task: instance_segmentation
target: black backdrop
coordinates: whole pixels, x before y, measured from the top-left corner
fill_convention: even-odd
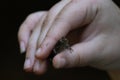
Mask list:
[[[103,71],[91,68],[80,68],[68,69],[62,70],[64,69],[59,70],[55,70],[51,65],[49,68],[49,69],[46,74],[45,74],[41,76],[37,76],[33,74],[29,74],[24,72],[23,69],[24,55],[20,55],[19,50],[17,38],[17,33],[19,26],[26,17],[29,14],[36,11],[43,10],[47,10],[59,0],[53,0],[55,1],[49,0],[15,0],[17,1],[9,0],[5,0],[1,2],[0,3],[2,5],[0,8],[1,11],[0,12],[1,13],[0,18],[0,26],[1,24],[0,29],[0,42],[1,40],[0,49],[0,80],[67,80],[65,79],[74,80],[109,80],[108,77],[107,73]]]

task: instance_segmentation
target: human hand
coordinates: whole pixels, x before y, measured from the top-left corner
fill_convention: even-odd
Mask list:
[[[50,26],[50,25],[53,21],[55,17],[55,15],[59,14],[58,13],[64,6],[65,5],[69,2],[67,1],[61,1],[63,2],[59,2],[59,4],[56,4],[49,12],[49,14],[53,14],[52,15],[54,14],[54,16],[48,16],[48,14],[47,10],[46,12],[37,12],[29,15],[27,18],[20,27],[18,34],[18,38],[20,45],[21,53],[25,52],[26,50],[26,57],[25,61],[24,68],[27,72],[35,72],[37,74],[43,74],[46,70],[46,60],[36,59],[35,58],[35,54],[37,47],[39,47],[42,42],[43,41],[48,29],[50,28],[48,27],[42,27],[45,26]],[[48,22],[48,19],[52,21],[50,21],[49,20],[49,24],[44,24],[47,22]],[[57,10],[59,11],[56,11]]]
[[[83,34],[76,34],[77,38],[73,38],[75,39],[79,39],[79,42],[78,42],[71,47],[73,50],[72,54],[71,52],[70,54],[69,51],[64,51],[54,57],[53,62],[54,67],[59,68],[68,67],[72,67],[79,66],[88,65],[99,68],[106,69],[115,69],[120,67],[119,62],[119,56],[120,58],[119,51],[119,40],[120,38],[118,34],[119,34],[119,22],[120,24],[119,10],[116,6],[116,5],[111,2],[113,1],[107,0],[71,0],[68,4],[64,5],[64,8],[57,10],[59,14],[60,15],[54,16],[54,14],[49,15],[49,12],[47,15],[54,17],[51,23],[50,24],[51,19],[51,18],[48,19],[50,20],[46,22],[47,26],[49,22],[50,26],[48,28],[48,26],[44,29],[42,30],[42,34],[39,35],[43,36],[45,37],[41,38],[39,37],[38,41],[39,40],[43,39],[44,41],[37,47],[39,48],[40,47],[37,52],[36,55],[37,58],[44,60],[48,57],[51,51],[59,39],[60,39],[64,36],[66,36],[69,32],[74,30],[75,29],[80,29],[85,27],[85,30],[81,33]],[[53,7],[51,11],[55,9]],[[43,34],[44,30],[45,30],[44,36]],[[76,32],[75,30],[73,33]],[[70,36],[73,37],[75,36]],[[108,14],[109,12],[109,16]],[[47,43],[47,47],[46,45]]]
[[[82,34],[77,34],[77,40],[79,37],[79,42],[75,44],[72,46],[70,47],[74,50],[73,51],[71,54],[68,50],[66,50],[60,53],[54,57],[53,62],[54,67],[58,68],[69,67],[83,66],[87,65],[103,69],[116,69],[120,68],[120,64],[119,66],[120,60],[120,54],[119,56],[120,51],[119,47],[120,43],[120,35],[119,37],[120,29],[119,25],[120,23],[120,11],[118,7],[110,0],[72,0],[63,8],[55,19],[47,33],[45,38],[41,45],[36,54],[36,57],[40,59],[45,59],[49,56],[51,51],[54,47],[58,40],[59,40],[64,36],[69,35],[68,33],[76,29],[85,28]]]
[[[30,14],[20,27],[18,34],[18,37],[20,45],[20,49],[21,53],[24,53],[26,50],[26,57],[25,61],[24,68],[27,72],[36,72],[37,69],[37,73],[35,74],[43,74],[46,70],[46,62],[45,60],[41,60],[35,59],[35,54],[37,46],[37,40],[39,36],[41,27],[41,24],[43,24],[43,22],[46,16],[47,12],[43,11],[44,12],[38,12]]]

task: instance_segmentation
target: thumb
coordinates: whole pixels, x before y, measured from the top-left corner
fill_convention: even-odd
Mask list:
[[[56,68],[62,68],[66,67],[64,68],[68,67],[66,68],[73,67],[84,66],[88,66],[92,63],[97,61],[99,58],[99,54],[97,53],[101,53],[102,49],[104,48],[102,44],[101,46],[101,41],[99,41],[99,38],[95,38],[94,40],[88,42],[84,42],[76,44],[71,47],[72,50],[70,50],[68,49],[60,53],[53,58],[53,66]]]

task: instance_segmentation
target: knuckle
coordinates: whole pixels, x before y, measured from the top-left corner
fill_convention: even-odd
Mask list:
[[[77,55],[78,63],[80,66],[84,66],[88,65],[88,62],[85,55],[84,57],[84,54],[80,54],[78,53]]]
[[[32,13],[28,15],[27,17],[28,18],[26,19],[31,18],[35,16],[35,13]]]
[[[25,24],[27,24],[33,20],[34,16],[33,12],[32,14],[28,15],[25,21]]]
[[[40,11],[42,12],[37,12],[29,14],[27,17],[27,19],[32,19],[40,16],[47,13],[47,11]]]
[[[24,23],[28,25],[29,23],[31,25],[35,20],[36,18],[37,20],[38,16],[36,13],[32,13],[28,15]]]

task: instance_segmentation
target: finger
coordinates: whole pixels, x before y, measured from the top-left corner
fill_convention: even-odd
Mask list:
[[[71,1],[69,0],[64,0],[66,1],[61,1],[53,7],[52,8],[49,12],[47,16],[43,25],[41,35],[39,37],[38,43],[38,47],[37,53],[40,53],[40,49],[39,48],[41,45],[41,44],[43,41],[46,35],[52,24],[55,20],[55,19],[59,13],[63,8],[65,6]]]
[[[55,19],[60,12],[63,8],[64,7],[71,1],[69,0],[66,0],[62,1],[57,4],[50,10],[46,20],[45,19],[46,23],[45,21],[46,24],[42,26],[44,26],[42,30],[42,34],[39,36],[38,49],[36,54],[39,54],[41,50],[40,48],[39,48],[47,33]],[[38,57],[38,56],[37,55],[37,57]]]
[[[29,38],[32,31],[35,26],[39,21],[39,20],[44,12],[38,12],[34,13],[28,16],[27,18],[20,27],[19,31],[18,32],[18,38],[20,45],[20,49],[21,53],[25,52],[25,50],[26,50]]]
[[[74,10],[74,8],[78,7],[78,6],[76,6],[76,4],[70,2],[68,5],[64,7],[64,9],[59,13],[59,15],[57,15],[57,17],[55,18],[55,21],[53,23],[49,31],[47,31],[48,32],[44,40],[44,42],[42,43],[41,48],[38,49],[37,53],[36,53],[36,57],[38,57],[38,58],[45,58],[48,57],[49,54],[50,54],[51,51],[59,39],[60,39],[63,37],[70,31],[73,24],[76,24],[76,22],[77,20],[74,19],[78,19],[77,17],[78,17],[78,14],[76,14],[77,15],[77,17],[76,16],[74,16],[75,18],[73,18],[73,15],[75,15],[75,13],[79,13],[79,16],[81,16],[81,18],[79,19],[79,23],[82,22],[82,20],[84,19],[84,16],[85,16],[85,10],[84,9],[80,9],[80,12],[78,12],[78,9],[76,11],[73,11]],[[68,14],[73,13],[71,15]],[[75,6],[75,7],[72,6]],[[73,23],[73,24],[70,23]],[[71,10],[72,9],[72,10]]]
[[[38,46],[40,46],[44,38],[46,36],[46,34],[54,20],[55,20],[55,18],[59,12],[69,1],[65,1],[64,2],[62,1],[60,2],[60,4],[58,5],[59,4],[56,5],[49,11],[49,13],[46,18],[43,25],[42,26],[44,26],[44,27],[42,27],[42,31],[41,34],[40,33],[39,40],[38,40]],[[45,67],[40,67],[38,68],[39,65],[42,65],[42,63],[41,64],[38,63],[39,61],[35,62],[35,65],[34,65],[34,72],[38,74],[45,72],[46,69],[45,69]],[[43,63],[43,66],[47,66]],[[38,63],[38,64],[37,64]],[[42,69],[43,68],[43,69]]]
[[[35,54],[37,46],[37,41],[41,31],[41,26],[43,23],[46,16],[46,13],[43,13],[40,21],[35,28],[29,40],[27,49],[25,62],[24,67],[25,70],[28,71],[32,71],[33,66],[35,61]]]
[[[42,61],[38,60],[37,61],[36,60],[33,68],[33,72],[38,75],[44,74],[46,72],[47,68],[47,66],[46,61]]]
[[[104,45],[100,45],[102,44],[101,37],[97,37],[91,41],[87,42],[80,43],[76,44],[71,47],[72,49],[72,51],[68,50],[66,50],[57,55],[53,58],[53,64],[55,68],[65,68],[74,67],[85,66],[89,66],[89,64],[90,64],[94,61],[96,61],[96,59],[99,59],[99,54],[97,53],[101,53],[102,49],[103,51]]]
[[[46,35],[52,24],[55,20],[55,19],[60,12],[63,8],[64,7],[71,1],[69,0],[63,0],[65,1],[61,1],[51,8],[50,11],[49,11],[47,16],[45,20],[43,25],[41,26],[43,26],[42,29],[41,35],[39,36],[38,47],[40,46]]]

